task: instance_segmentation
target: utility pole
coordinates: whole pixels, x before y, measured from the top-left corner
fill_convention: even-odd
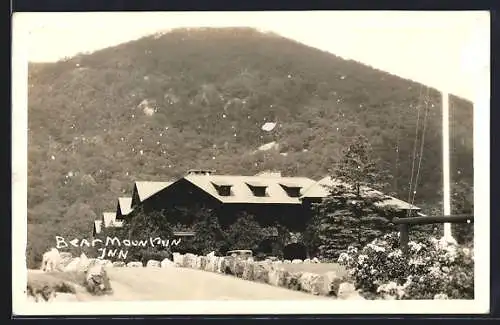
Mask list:
[[[446,92],[442,92],[442,119],[443,117],[442,125],[443,147],[443,215],[451,215],[451,200],[450,177],[450,145],[449,147],[450,140],[449,133],[450,135],[449,124],[449,94]],[[451,223],[447,222],[448,223],[444,223],[444,234],[443,238],[446,242],[451,243],[456,243],[456,240],[452,237]]]

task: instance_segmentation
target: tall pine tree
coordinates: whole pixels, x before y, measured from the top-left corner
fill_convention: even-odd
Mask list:
[[[315,215],[308,230],[309,233],[317,232],[316,239],[312,241],[318,246],[318,254],[323,258],[335,258],[350,245],[357,247],[363,246],[389,229],[392,225],[382,212],[379,203],[387,199],[385,195],[375,190],[384,187],[387,176],[384,172],[380,172],[378,168],[378,161],[372,156],[372,149],[367,139],[359,135],[346,149],[332,176],[332,184],[329,196],[316,206]]]

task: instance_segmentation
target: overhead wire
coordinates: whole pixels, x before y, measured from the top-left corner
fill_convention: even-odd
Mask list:
[[[411,197],[411,192],[413,184],[413,178],[415,170],[415,165],[417,146],[418,138],[418,134],[420,118],[420,109],[422,97],[423,89],[424,85],[421,85],[420,90],[419,98],[417,104],[417,118],[415,131],[415,135],[413,151],[412,163],[411,174],[409,183],[408,194],[408,202],[410,201]],[[408,215],[410,212],[410,210],[408,210]]]
[[[401,107],[399,107],[398,112],[397,128],[396,137],[396,145],[395,152],[396,150],[395,164],[395,168],[393,188],[394,193],[398,193],[398,186],[399,166],[399,150],[400,138],[401,118]]]
[[[428,113],[429,109],[429,88],[427,88],[427,91],[425,103],[426,105],[422,132],[419,159],[416,176],[415,181],[415,185],[413,191],[413,195],[411,203],[413,206],[415,198],[418,185],[419,178],[421,167],[421,166],[423,155],[425,139],[425,134],[426,130]]]

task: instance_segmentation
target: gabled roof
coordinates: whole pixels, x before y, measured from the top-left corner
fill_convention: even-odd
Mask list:
[[[307,198],[321,198],[325,197],[329,195],[329,188],[330,186],[341,185],[342,183],[337,180],[333,179],[329,176],[323,178],[304,191],[302,197]]]
[[[233,184],[231,184],[231,183],[219,180],[215,180],[211,182],[213,183],[213,184],[217,186],[223,187],[228,186],[233,186]]]
[[[329,176],[322,179],[309,188],[303,193],[302,198],[323,198],[329,195],[329,187],[341,185],[346,186],[350,186],[336,179],[333,179]],[[421,209],[411,204],[391,196],[386,195],[381,192],[368,187],[363,187],[361,190],[365,196],[376,195],[381,195],[388,198],[380,202],[376,203],[376,205],[381,206],[392,206],[398,209],[405,210],[419,210]]]
[[[289,196],[280,184],[280,182],[292,182],[303,189],[306,189],[315,184],[314,180],[304,177],[276,177],[254,176],[215,175],[188,175],[183,178],[215,198],[224,203],[250,203],[273,204],[302,204],[299,198]],[[220,196],[213,184],[222,184],[231,185],[231,196]],[[266,187],[267,195],[262,197],[254,195],[249,185]]]
[[[94,229],[96,234],[102,233],[101,232],[102,223],[103,221],[101,220],[95,220],[94,223]]]
[[[260,182],[257,180],[249,180],[245,182],[247,184],[253,187],[268,187],[268,185],[264,183]]]
[[[141,202],[145,200],[155,194],[172,184],[174,182],[161,182],[141,181],[137,181],[135,182],[135,186],[137,189],[139,198]]]
[[[98,220],[100,223],[99,227],[102,228],[103,225],[105,228],[112,227],[122,227],[123,225],[123,221],[117,220],[116,219],[116,213],[114,212],[104,212],[103,215],[103,220]]]
[[[108,227],[110,226],[115,222],[116,218],[116,213],[114,212],[103,212],[103,223],[104,227]]]
[[[132,202],[132,198],[130,197],[121,197],[119,198],[118,199],[118,203],[121,215],[125,215],[129,214],[132,210],[131,206]]]
[[[280,181],[279,184],[286,187],[291,188],[301,187],[300,184],[295,183],[297,182],[289,181]]]

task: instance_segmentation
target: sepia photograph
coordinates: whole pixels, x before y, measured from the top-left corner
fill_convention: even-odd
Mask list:
[[[485,313],[489,311],[489,205],[490,13],[474,11],[332,11],[258,12],[145,12],[17,13],[13,15],[12,162],[13,313],[19,315],[238,314],[435,313]]]

